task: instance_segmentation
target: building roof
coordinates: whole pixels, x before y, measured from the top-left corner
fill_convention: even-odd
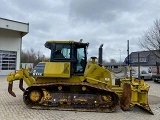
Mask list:
[[[144,51],[132,52],[129,56],[130,61],[131,65],[137,65],[138,63],[138,61],[136,62],[134,62],[134,59],[137,59],[138,60],[138,52],[139,54],[139,58],[142,59],[140,58],[145,58],[146,60],[146,62],[140,62],[140,65],[154,65],[157,63],[155,62],[160,62],[160,57],[159,59],[156,55],[160,56],[160,51],[158,50],[154,50],[150,51]],[[124,63],[126,63],[127,60],[128,62],[128,55],[125,59]]]
[[[29,23],[25,23],[17,21],[7,19],[3,18],[0,18],[0,29],[4,29],[16,31],[22,33],[22,36],[26,35],[29,31]]]

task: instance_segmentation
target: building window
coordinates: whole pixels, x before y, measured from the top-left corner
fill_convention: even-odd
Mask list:
[[[138,62],[138,58],[134,58],[132,59],[133,63],[134,63]]]
[[[114,68],[118,68],[118,66],[114,66]]]
[[[142,62],[147,62],[147,58],[141,57],[140,59],[139,57],[139,62],[144,63]],[[134,58],[132,59],[133,63],[138,63],[138,58]]]
[[[147,62],[147,59],[143,57],[141,59],[140,57],[140,62]]]
[[[4,51],[0,50],[0,70],[15,70],[16,68],[16,64],[17,52],[13,51]]]

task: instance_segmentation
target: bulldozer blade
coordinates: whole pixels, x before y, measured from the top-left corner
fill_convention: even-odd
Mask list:
[[[124,83],[123,88],[122,96],[120,100],[120,105],[121,109],[125,111],[129,109],[129,108],[134,106],[135,105],[139,107],[153,115],[153,113],[151,109],[150,108],[148,103],[146,104],[138,103],[134,104],[133,105],[131,101],[133,100],[131,100],[132,92],[131,84],[127,83]],[[148,102],[148,97],[146,98],[147,100]]]
[[[152,115],[154,115],[154,114],[150,108],[148,104],[144,105],[136,105],[141,108],[147,112],[148,112]]]
[[[25,89],[23,87],[23,79],[21,79],[19,83],[19,87],[24,93]]]
[[[15,93],[12,91],[13,83],[14,82],[9,82],[8,85],[8,92],[14,97],[16,97]]]
[[[123,111],[124,109],[124,111],[129,109],[130,107],[131,99],[131,95],[132,91],[131,86],[129,83],[124,83],[123,88],[122,96],[120,100],[120,106]]]

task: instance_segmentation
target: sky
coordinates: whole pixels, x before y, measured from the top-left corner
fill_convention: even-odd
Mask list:
[[[160,4],[159,0],[1,0],[0,9],[0,17],[3,18],[17,21],[27,23],[29,23],[29,33],[22,38],[22,48],[24,51],[28,50],[32,48],[43,53],[45,56],[50,57],[50,50],[44,47],[45,42],[49,40],[73,40],[78,41],[83,38],[83,42],[89,42],[88,57],[94,56],[98,56],[98,49],[101,44],[104,44],[103,49],[103,59],[106,61],[110,61],[110,59],[114,59],[118,61],[123,61],[127,55],[127,40],[129,40],[129,51],[132,52],[141,51],[143,48],[140,46],[139,41],[144,33],[146,31],[153,26],[156,19],[160,19]]]

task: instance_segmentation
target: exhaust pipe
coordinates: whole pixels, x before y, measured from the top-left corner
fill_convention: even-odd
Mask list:
[[[103,58],[102,60],[103,48],[103,44],[101,44],[99,48],[99,51],[98,62],[100,65],[101,66],[102,66]]]

